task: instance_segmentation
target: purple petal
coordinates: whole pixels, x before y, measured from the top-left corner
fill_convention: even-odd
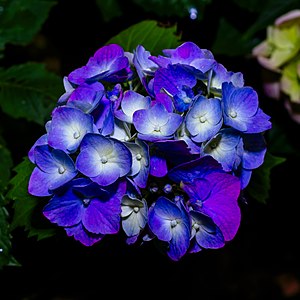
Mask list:
[[[212,188],[210,196],[207,200],[203,202],[203,206],[201,210],[203,213],[211,217],[215,224],[219,227],[222,232],[224,236],[225,241],[231,240],[236,234],[240,224],[241,216],[241,212],[237,201],[240,193],[240,182],[237,177],[224,173],[220,173],[217,172],[209,174],[205,178],[211,182]]]
[[[165,158],[153,155],[153,156],[150,157],[150,174],[153,176],[158,177],[162,177],[166,175],[168,171],[167,167],[167,163]]]
[[[215,159],[210,156],[204,156],[204,157],[196,159],[186,163],[184,163],[175,167],[168,172],[169,178],[175,182],[179,183],[182,181],[187,182],[192,181],[195,179],[203,178],[212,172],[223,172],[222,166]]]
[[[73,236],[75,240],[79,241],[80,242],[84,245],[87,246],[91,246],[95,244],[97,242],[101,240],[105,236],[101,234],[93,234],[86,231],[83,227],[81,223],[72,227],[66,227],[65,229],[68,236]]]
[[[125,193],[126,188],[126,184],[123,180],[117,184],[113,186],[114,191],[109,199],[105,199],[95,198],[91,200],[90,204],[87,208],[85,213],[82,219],[82,223],[87,230],[94,233],[109,234],[113,234],[118,232],[120,228],[121,212],[121,200]]]

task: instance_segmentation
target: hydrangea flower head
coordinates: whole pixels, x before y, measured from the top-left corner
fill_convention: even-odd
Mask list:
[[[84,67],[76,69],[62,79],[66,91],[58,100],[49,120],[45,125],[46,132],[36,140],[28,152],[29,159],[35,166],[29,181],[28,192],[35,196],[48,198],[43,210],[44,216],[52,223],[63,228],[67,234],[85,246],[91,246],[103,240],[105,236],[120,235],[128,245],[152,242],[171,260],[178,261],[186,255],[210,249],[222,248],[236,236],[241,222],[240,195],[250,182],[252,171],[263,164],[266,151],[264,132],[271,128],[270,118],[259,106],[258,94],[250,87],[244,85],[243,73],[229,71],[215,59],[212,53],[191,42],[186,42],[174,49],[165,49],[162,55],[154,56],[140,44],[131,52],[126,52],[117,44],[106,45],[97,50]]]

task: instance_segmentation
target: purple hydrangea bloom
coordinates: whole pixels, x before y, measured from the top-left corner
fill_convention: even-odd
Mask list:
[[[157,177],[162,177],[168,174],[168,165],[173,166],[181,164],[181,163],[189,161],[193,156],[190,151],[187,144],[182,140],[163,140],[159,141],[153,142],[150,148],[151,155],[150,160],[150,175]],[[168,152],[168,156],[164,155]]]
[[[73,161],[70,156],[61,150],[52,148],[46,145],[41,145],[34,148],[33,158],[36,165],[30,177],[29,181],[28,190],[30,194],[41,197],[44,196],[48,196],[52,194],[54,190],[60,187],[68,182],[76,176],[78,172]]]
[[[114,184],[104,189],[85,178],[80,178],[72,181],[66,189],[62,192],[53,196],[43,210],[43,214],[53,223],[65,228],[67,234],[72,236],[83,244],[89,246],[102,239],[105,235],[118,233],[120,226],[121,200],[126,191],[126,181],[119,181]]]
[[[86,65],[73,71],[69,74],[68,79],[71,83],[77,84],[79,85],[85,82],[95,82],[101,80],[112,82],[116,82],[123,81],[130,76],[129,61],[127,57],[125,56],[124,51],[119,45],[115,44],[111,44],[103,47],[96,51],[93,57],[90,58]]]
[[[44,134],[38,138],[28,152],[28,156],[29,160],[33,163],[35,163],[34,152],[34,148],[35,150],[36,146],[47,145],[48,143],[48,135],[46,134]]]
[[[243,142],[243,147],[242,160],[241,164],[234,174],[240,178],[241,184],[241,188],[244,189],[248,186],[251,178],[253,169],[255,169],[259,167],[263,164],[267,150],[266,146],[266,142],[264,136],[260,133],[256,134],[242,134]]]
[[[71,107],[75,107],[81,110],[86,113],[90,113],[91,112],[96,108],[104,94],[104,86],[99,82],[95,82],[90,84],[84,83],[79,86],[71,92],[67,100],[64,104]]]
[[[99,134],[90,133],[85,136],[80,146],[80,152],[77,157],[76,164],[78,170],[93,181],[100,185],[105,186],[112,184],[118,179],[126,175],[130,172],[132,164],[132,155],[128,148],[121,142],[117,140],[103,136]]]
[[[170,65],[166,68],[158,69],[155,74],[153,84],[155,96],[163,92],[170,96],[173,100],[174,106],[177,111],[181,113],[187,110],[190,106],[194,97],[194,93],[192,88],[196,85],[197,81],[195,77],[184,69],[182,65]]]
[[[230,174],[219,172],[213,172],[207,175],[204,175],[204,178],[196,179],[190,182],[182,182],[181,185],[182,189],[186,192],[189,197],[189,204],[194,210],[198,211],[211,218],[215,224],[219,227],[226,241],[232,240],[236,234],[240,224],[241,216],[241,212],[237,201],[240,193],[240,182],[238,178]]]
[[[162,53],[166,56],[157,56],[159,57],[152,56],[149,58],[161,67],[166,68],[170,64],[182,64],[190,67],[189,69],[195,74],[199,74],[199,70],[201,73],[205,73],[213,67],[216,62],[213,55],[209,50],[205,49],[200,49],[195,43],[191,42],[186,42],[174,49],[164,49]]]

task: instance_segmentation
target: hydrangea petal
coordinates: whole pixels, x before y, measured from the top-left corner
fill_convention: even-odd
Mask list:
[[[60,226],[67,227],[76,225],[80,223],[82,217],[83,211],[83,203],[81,199],[69,189],[66,194],[60,195],[54,195],[48,203],[44,207],[43,212],[44,216],[48,219],[53,223],[55,223]]]
[[[86,246],[91,246],[100,241],[105,236],[101,234],[92,234],[85,230],[81,223],[80,224],[70,227],[65,227],[65,230],[68,236],[73,236],[75,240],[79,241],[81,243]]]
[[[52,114],[52,120],[48,134],[48,144],[54,148],[60,149],[69,153],[74,153],[79,146],[83,138],[86,133],[93,132],[94,129],[93,124],[93,119],[91,115],[87,114],[76,108],[63,106],[56,108]]]

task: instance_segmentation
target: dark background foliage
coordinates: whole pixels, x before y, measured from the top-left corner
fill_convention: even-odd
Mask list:
[[[261,108],[272,117],[273,127],[266,137],[270,156],[285,158],[276,165],[265,175],[266,185],[270,185],[266,195],[261,201],[250,193],[241,204],[242,220],[237,236],[222,249],[206,251],[185,257],[179,262],[172,262],[155,248],[152,243],[139,246],[127,246],[123,237],[108,237],[98,244],[88,248],[67,237],[63,230],[57,229],[54,235],[44,238],[39,235],[29,234],[27,226],[14,226],[10,229],[0,225],[0,236],[9,236],[8,247],[12,256],[11,261],[0,270],[0,299],[25,300],[71,300],[100,299],[104,297],[122,296],[131,297],[173,297],[181,294],[186,298],[194,297],[210,300],[223,298],[248,300],[269,299],[299,299],[300,282],[299,230],[300,226],[299,209],[299,174],[300,126],[291,120],[281,102],[269,99],[263,94],[261,68],[251,56],[251,48],[265,37],[266,26],[282,13],[300,6],[299,1],[240,1],[236,0],[226,1],[219,0],[203,1],[103,1],[99,0],[83,1],[60,0],[56,1],[40,1],[50,6],[46,16],[33,37],[26,42],[3,42],[1,67],[6,70],[17,65],[33,62],[45,65],[45,71],[56,76],[41,83],[42,90],[55,89],[49,97],[50,108],[54,96],[63,93],[62,77],[78,67],[83,66],[94,52],[123,30],[145,20],[156,20],[162,26],[175,26],[182,41],[194,41],[199,47],[212,50],[217,60],[229,70],[243,73],[247,85],[254,87],[259,94]],[[1,158],[11,170],[6,180],[15,185],[23,174],[14,168],[19,165],[36,139],[44,132],[44,118],[49,110],[46,104],[39,112],[42,120],[34,122],[35,110],[32,117],[13,117],[10,109],[2,103],[0,114],[0,130],[5,152]],[[7,214],[8,223],[19,223],[14,219],[15,207],[6,197],[17,192],[3,187],[0,195],[7,207],[0,213]],[[32,213],[31,226],[53,230],[40,214],[42,201]],[[198,19],[192,21],[189,17],[188,8],[191,3],[199,9]],[[25,19],[14,19],[14,25],[25,23]],[[29,66],[24,79],[29,80],[31,70]],[[3,1],[3,8],[10,1]],[[19,3],[21,9],[23,1],[14,1]],[[266,171],[259,170],[257,176]],[[12,179],[19,172],[20,177]],[[19,104],[14,109],[18,113]]]

